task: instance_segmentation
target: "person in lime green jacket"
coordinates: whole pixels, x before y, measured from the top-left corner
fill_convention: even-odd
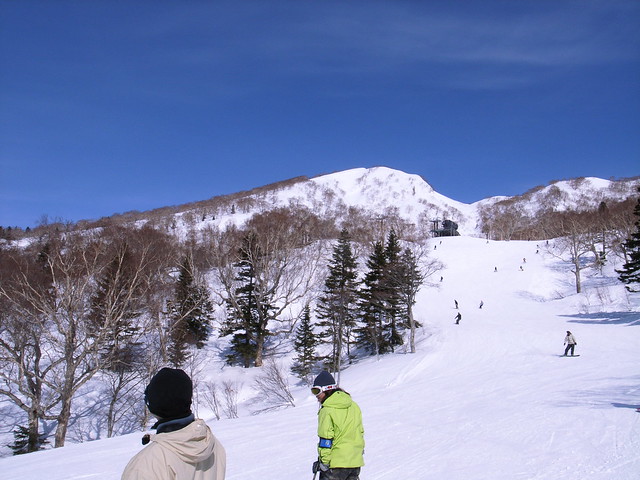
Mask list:
[[[348,393],[338,387],[332,375],[328,372],[324,371],[317,376],[311,389],[321,405],[318,415],[318,459],[313,466],[313,474],[320,472],[320,480],[359,480],[360,469],[364,464],[364,431],[361,410]]]

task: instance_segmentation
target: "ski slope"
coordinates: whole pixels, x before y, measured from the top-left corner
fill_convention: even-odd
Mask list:
[[[640,406],[640,299],[628,296],[615,280],[612,264],[603,275],[584,276],[585,294],[575,295],[572,275],[563,263],[544,252],[545,246],[530,242],[490,242],[475,238],[458,237],[432,241],[432,255],[446,265],[432,280],[435,286],[422,288],[416,307],[416,318],[423,323],[416,355],[399,352],[379,358],[370,357],[342,371],[341,384],[363,408],[366,444],[362,480],[422,479],[427,480],[637,480],[640,476],[640,414],[634,410]],[[217,437],[224,443],[228,457],[227,480],[312,479],[311,464],[315,458],[317,402],[303,387],[293,387],[297,407],[268,414],[209,422]],[[141,433],[0,460],[0,478],[61,480],[118,479],[126,463],[141,447]],[[561,358],[565,330],[571,330],[578,340],[577,358]],[[458,301],[463,320],[456,326],[454,300]],[[219,366],[211,367],[211,375],[216,376]],[[201,417],[210,417],[200,408]]]

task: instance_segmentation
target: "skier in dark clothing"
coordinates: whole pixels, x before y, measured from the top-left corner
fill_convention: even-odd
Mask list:
[[[455,318],[456,322],[454,323],[458,324],[459,324],[459,323],[462,318],[462,316],[460,312],[459,311]]]

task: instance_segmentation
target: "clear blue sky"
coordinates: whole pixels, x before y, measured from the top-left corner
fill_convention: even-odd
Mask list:
[[[640,2],[633,0],[376,1],[322,0],[260,1],[0,0],[0,226],[33,226],[43,217],[73,221],[196,201],[302,175],[311,176],[350,168],[383,165],[423,176],[438,192],[467,204],[493,195],[515,195],[553,180],[582,176],[623,177],[640,175]]]

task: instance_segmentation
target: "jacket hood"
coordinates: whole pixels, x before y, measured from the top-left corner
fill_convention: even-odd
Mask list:
[[[339,390],[334,393],[325,400],[322,405],[327,407],[341,409],[347,409],[352,405],[353,401],[348,393]]]
[[[194,464],[207,460],[211,456],[215,446],[215,442],[211,431],[203,420],[198,419],[185,427],[176,431],[151,435],[150,440],[159,444],[178,455],[185,463]]]

